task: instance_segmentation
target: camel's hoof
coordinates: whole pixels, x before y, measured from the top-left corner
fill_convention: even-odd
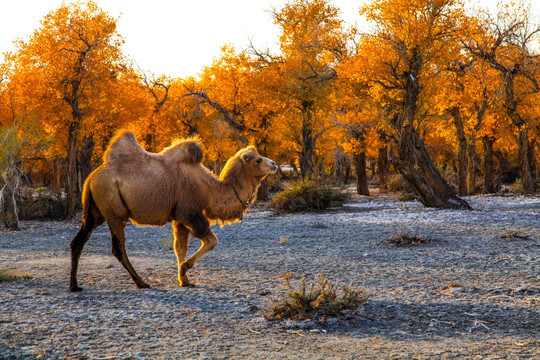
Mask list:
[[[136,284],[138,289],[139,287],[140,289],[144,288],[148,288],[152,287],[148,284],[144,283],[138,283],[140,284]]]
[[[69,291],[72,292],[79,292],[83,290],[83,288],[76,285],[72,285],[71,287],[70,285]]]
[[[188,280],[186,281],[180,281],[179,284],[180,287],[195,287],[196,285],[196,284]]]

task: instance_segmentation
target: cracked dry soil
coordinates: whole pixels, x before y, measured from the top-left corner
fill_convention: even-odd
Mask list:
[[[69,243],[78,230],[79,222],[23,222],[20,232],[0,232],[0,268],[17,274],[32,273],[34,279],[0,283],[0,359],[399,359],[540,359],[540,198],[480,196],[467,198],[475,210],[465,211],[428,209],[416,202],[398,202],[391,198],[381,196],[372,198],[356,197],[353,202],[339,209],[318,213],[274,215],[259,205],[248,212],[243,221],[223,228],[213,227],[221,243],[190,271],[190,277],[198,286],[179,289],[176,278],[176,261],[173,251],[163,246],[171,228],[127,226],[127,253],[140,275],[152,285],[151,289],[137,290],[128,274],[111,254],[108,228],[104,225],[94,232],[83,253],[78,278],[85,291],[79,293],[68,293]],[[319,273],[339,284],[356,284],[368,290],[372,296],[359,312],[323,321],[265,321],[260,310],[285,293],[279,276],[288,272],[306,276],[310,280]],[[387,240],[399,233],[431,239],[428,243],[398,247]],[[190,254],[201,244],[191,240]]]

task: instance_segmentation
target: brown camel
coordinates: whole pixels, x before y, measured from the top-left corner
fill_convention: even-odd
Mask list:
[[[203,154],[202,146],[197,139],[179,140],[159,153],[149,153],[138,144],[133,133],[124,130],[118,133],[112,140],[104,156],[104,163],[89,175],[84,184],[82,199],[83,203],[82,225],[71,243],[71,262],[70,291],[82,291],[77,282],[77,270],[81,253],[93,230],[105,222],[109,225],[112,242],[112,252],[129,273],[139,289],[149,287],[134,270],[126,254],[124,229],[128,220],[141,225],[163,225],[172,220],[175,253],[178,261],[178,278],[180,286],[192,285],[186,274],[201,258],[218,244],[218,239],[209,227],[218,220],[222,224],[239,221],[255,199],[255,195],[262,179],[278,169],[274,161],[260,156],[253,146],[240,150],[228,161],[218,179],[202,164]],[[190,233],[201,240],[202,246],[189,259],[185,260]]]

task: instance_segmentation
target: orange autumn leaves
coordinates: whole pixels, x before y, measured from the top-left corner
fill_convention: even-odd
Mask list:
[[[131,128],[148,149],[157,151],[170,143],[171,138],[200,134],[207,147],[207,159],[217,164],[246,144],[254,144],[266,155],[285,163],[295,161],[305,173],[332,166],[334,149],[341,148],[350,153],[365,153],[371,161],[396,134],[392,124],[397,106],[403,99],[403,82],[413,54],[421,59],[420,92],[417,116],[411,121],[429,147],[436,161],[453,166],[460,142],[449,109],[459,107],[466,139],[480,157],[485,151],[480,140],[486,137],[494,139],[493,148],[515,164],[518,160],[517,129],[509,119],[501,96],[503,80],[493,66],[465,49],[464,44],[494,44],[491,17],[481,12],[472,16],[465,8],[466,2],[454,0],[375,0],[359,6],[358,20],[365,17],[373,26],[370,32],[362,34],[344,24],[337,8],[328,0],[295,0],[271,12],[276,26],[280,28],[279,51],[272,53],[253,48],[239,50],[229,45],[224,46],[220,57],[193,78],[177,79],[141,71],[122,51],[123,38],[116,28],[117,21],[91,1],[65,5],[47,15],[31,37],[19,42],[16,51],[6,56],[0,67],[1,75],[0,125],[17,124],[23,129],[37,123],[44,137],[53,140],[52,146],[40,154],[40,167],[46,173],[62,172],[59,185],[80,181],[80,164],[90,158],[93,166],[98,164],[109,139],[118,128]],[[538,143],[540,125],[538,88],[530,85],[540,80],[539,57],[530,56],[522,65],[532,70],[526,73],[534,82],[518,76],[514,91],[519,93],[517,109],[524,119],[528,138],[533,145]],[[525,49],[534,55],[533,47],[500,46],[496,50],[503,59],[520,59]],[[500,11],[522,10],[522,5],[515,4]],[[362,136],[353,136],[352,129],[362,129]],[[480,118],[479,112],[485,102],[487,107]],[[528,40],[539,39],[532,34]]]

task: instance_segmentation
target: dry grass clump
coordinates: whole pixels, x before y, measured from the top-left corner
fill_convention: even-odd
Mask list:
[[[531,239],[526,235],[523,235],[515,231],[508,231],[508,232],[501,236],[501,239],[507,238],[508,239],[518,239],[527,240]]]
[[[397,246],[420,245],[419,244],[427,243],[431,242],[431,239],[427,238],[422,238],[418,236],[414,235],[414,236],[406,234],[398,234],[389,239],[388,242],[389,244],[393,244]]]
[[[345,202],[347,195],[327,182],[321,181],[301,180],[303,181],[291,182],[289,188],[275,195],[272,201],[271,206],[277,210],[286,213],[307,211],[320,210],[340,206]]]
[[[33,275],[29,273],[18,274],[14,274],[10,273],[7,269],[0,269],[0,283],[17,281],[20,280],[30,279],[34,279]]]
[[[449,290],[457,288],[461,288],[462,286],[457,282],[451,282],[441,287],[440,290]]]
[[[291,273],[288,273],[283,276],[285,287],[289,289],[286,293],[285,297],[279,301],[275,302],[268,308],[263,310],[263,315],[266,320],[275,320],[287,318],[297,320],[317,318],[321,319],[327,316],[336,316],[348,311],[354,311],[368,300],[369,296],[366,290],[348,285],[338,289],[336,285],[322,274],[315,276],[314,280],[308,287],[305,276],[298,277]]]

